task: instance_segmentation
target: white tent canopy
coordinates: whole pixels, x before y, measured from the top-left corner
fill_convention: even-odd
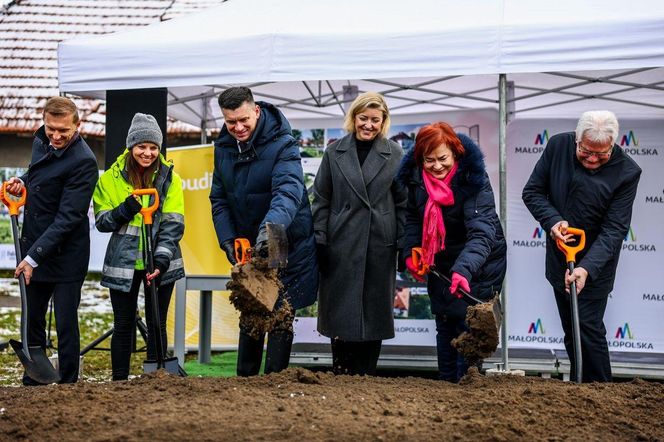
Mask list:
[[[627,3],[622,0],[533,2],[529,0],[484,1],[419,0],[414,2],[333,0],[229,0],[224,4],[196,14],[126,32],[61,42],[58,55],[60,91],[84,96],[103,97],[106,90],[167,87],[169,91],[169,116],[194,124],[212,127],[222,124],[214,97],[229,85],[249,84],[257,97],[278,104],[296,126],[304,128],[343,115],[344,87],[356,85],[360,92],[373,89],[386,95],[396,122],[400,115],[448,110],[498,107],[497,74],[504,73],[515,83],[509,109],[520,117],[576,117],[583,109],[609,108],[622,117],[664,117],[664,10],[661,0],[639,0]]]

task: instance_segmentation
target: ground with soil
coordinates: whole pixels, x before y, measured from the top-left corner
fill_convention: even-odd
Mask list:
[[[30,388],[0,387],[0,432],[5,440],[290,440],[326,441],[401,440],[625,440],[664,440],[664,384],[639,380],[623,383],[581,385],[532,377],[486,377],[474,372],[457,385],[427,379],[336,376],[326,373],[314,373],[301,368],[290,368],[284,372],[251,378],[178,378],[160,372],[124,382],[79,384]]]

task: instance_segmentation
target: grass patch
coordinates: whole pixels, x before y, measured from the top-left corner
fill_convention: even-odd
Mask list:
[[[189,376],[220,377],[231,377],[236,375],[237,352],[224,352],[222,353],[212,353],[210,364],[200,364],[197,359],[197,354],[194,354],[188,357],[185,363],[185,370]]]

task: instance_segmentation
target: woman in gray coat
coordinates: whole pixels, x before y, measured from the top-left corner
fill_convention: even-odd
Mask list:
[[[398,144],[386,138],[390,122],[388,108],[382,95],[368,92],[358,96],[352,104],[345,118],[344,128],[349,134],[327,147],[314,184],[313,216],[321,276],[318,311],[318,332],[331,338],[334,370],[336,374],[374,374],[380,352],[382,340],[394,337],[393,311],[392,306],[395,290],[395,277],[398,240],[402,237],[407,197],[406,191],[395,179],[403,153]]]

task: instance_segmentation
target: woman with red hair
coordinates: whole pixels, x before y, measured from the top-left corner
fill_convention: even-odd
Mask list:
[[[439,379],[456,382],[464,375],[468,368],[464,358],[451,346],[451,341],[466,330],[465,317],[468,304],[458,290],[463,289],[480,299],[490,299],[501,289],[506,270],[506,244],[495,206],[493,191],[486,170],[482,152],[470,138],[462,134],[455,134],[451,126],[442,121],[424,127],[419,131],[414,148],[405,155],[398,176],[399,181],[408,188],[408,206],[406,214],[404,249],[405,263],[408,270],[415,278],[422,281],[422,268],[417,267],[410,256],[412,247],[422,247],[422,259],[428,266],[435,265],[438,271],[450,277],[451,284],[432,275],[428,277],[427,287],[436,324]]]

